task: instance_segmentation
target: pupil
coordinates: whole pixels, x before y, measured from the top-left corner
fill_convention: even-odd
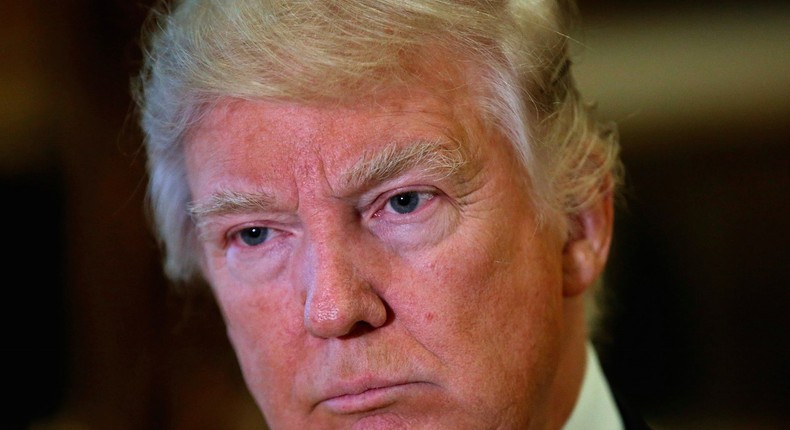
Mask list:
[[[392,208],[397,212],[403,214],[408,213],[415,210],[418,204],[419,200],[416,192],[409,192],[394,196],[391,200]]]
[[[246,229],[241,232],[241,238],[245,244],[249,246],[253,246],[258,245],[262,243],[266,240],[268,229],[264,228],[256,227]]]

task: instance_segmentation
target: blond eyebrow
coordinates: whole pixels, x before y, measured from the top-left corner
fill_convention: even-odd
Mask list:
[[[421,168],[438,180],[446,178],[456,173],[464,167],[468,161],[458,142],[450,144],[431,141],[420,141],[415,144],[405,145],[390,144],[383,150],[371,155],[367,155],[353,165],[351,169],[343,175],[347,186],[352,189],[361,189],[367,185],[384,182],[414,168]],[[192,218],[197,226],[201,227],[213,218],[236,214],[270,211],[275,205],[276,200],[272,195],[263,191],[249,192],[240,192],[228,190],[220,190],[203,199],[187,203],[187,212]]]
[[[411,169],[422,168],[430,175],[438,179],[443,179],[454,175],[468,163],[468,158],[464,152],[460,143],[454,141],[450,144],[437,141],[420,141],[415,144],[405,145],[390,144],[381,151],[371,154],[367,154],[344,174],[344,178],[347,185],[352,189],[360,189],[369,184],[375,184],[384,182],[398,176]]]
[[[188,203],[187,208],[188,213],[199,227],[210,219],[216,217],[227,215],[271,210],[276,200],[271,195],[265,192],[261,191],[249,193],[244,193],[227,190],[221,190],[202,200]]]

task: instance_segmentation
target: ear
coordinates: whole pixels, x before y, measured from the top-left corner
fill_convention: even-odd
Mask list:
[[[569,236],[563,248],[563,296],[572,297],[583,293],[596,281],[603,271],[608,257],[611,240],[614,214],[612,194],[608,192],[603,195],[593,204],[570,219],[571,228]]]

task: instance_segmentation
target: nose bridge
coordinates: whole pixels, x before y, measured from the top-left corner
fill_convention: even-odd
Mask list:
[[[308,285],[308,293],[335,294],[341,293],[353,283],[356,276],[352,254],[344,246],[339,234],[328,231],[321,234],[316,234],[310,239],[309,250],[310,269],[308,272],[312,278]]]
[[[381,298],[376,293],[360,269],[360,264],[372,264],[372,261],[363,261],[357,258],[360,254],[347,228],[345,230],[340,223],[336,226],[323,222],[318,226],[309,230],[305,237],[300,274],[306,294],[304,309],[304,327],[315,336],[326,338],[348,335],[358,323],[363,322],[375,328],[380,326],[386,321],[386,309]]]

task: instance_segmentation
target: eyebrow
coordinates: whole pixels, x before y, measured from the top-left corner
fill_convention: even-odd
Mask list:
[[[244,193],[227,190],[219,190],[219,191],[200,201],[195,201],[188,203],[187,208],[188,213],[199,227],[205,224],[210,218],[239,213],[245,213],[270,210],[274,205],[276,200],[270,194],[262,191]]]
[[[372,154],[367,154],[350,168],[342,177],[347,189],[358,190],[370,185],[384,182],[412,169],[421,168],[429,175],[439,180],[452,176],[468,164],[468,159],[459,142],[419,141],[417,143],[406,145],[389,144],[382,150]],[[234,214],[271,211],[275,206],[276,198],[265,191],[241,192],[222,189],[201,200],[187,203],[187,212],[199,228],[206,224],[213,218]]]
[[[444,179],[453,175],[467,165],[468,158],[459,142],[425,141],[419,141],[413,144],[405,145],[390,144],[380,151],[366,155],[349,169],[343,176],[346,184],[350,189],[360,189],[370,184],[378,184],[394,178],[412,169],[421,168],[429,175],[438,179]]]

